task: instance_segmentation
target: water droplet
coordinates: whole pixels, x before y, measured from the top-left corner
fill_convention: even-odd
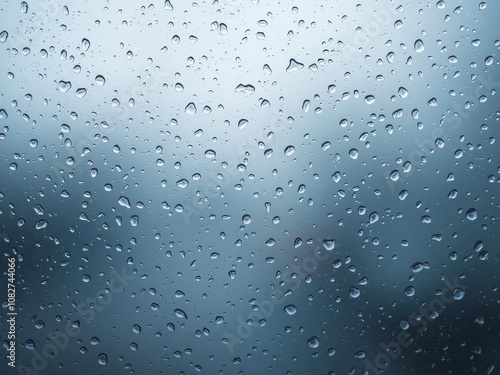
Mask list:
[[[36,226],[35,226],[37,230],[44,229],[48,226],[48,222],[47,221],[42,219],[43,220],[39,220],[36,224]]]
[[[88,39],[84,38],[82,40],[82,47],[83,51],[87,51],[90,47],[90,41]]]
[[[9,35],[7,31],[3,30],[5,31],[0,32],[0,43],[5,43],[8,38]]]
[[[285,148],[284,153],[287,156],[292,156],[295,151],[295,147],[291,145],[290,145]]]
[[[165,0],[164,4],[164,8],[167,10],[172,11],[174,9],[170,1],[169,0]]]
[[[415,295],[415,288],[411,286],[408,286],[405,290],[405,292],[406,296],[411,297]]]
[[[182,179],[178,181],[177,182],[177,186],[181,188],[185,188],[188,187],[189,183],[186,179]]]
[[[128,208],[131,208],[129,199],[127,197],[121,196],[118,201],[119,205]]]
[[[304,66],[303,64],[299,62],[294,59],[290,59],[289,64],[286,70],[286,72],[294,72],[299,70],[303,68]]]
[[[373,224],[379,220],[379,216],[377,212],[372,212],[369,217],[369,224]]]
[[[175,309],[174,312],[177,317],[181,318],[188,319],[188,318],[185,312],[181,309]]]
[[[353,148],[349,152],[349,156],[354,160],[358,158],[359,154],[358,150]]]
[[[307,345],[311,348],[318,348],[320,343],[320,342],[318,338],[319,337],[313,336],[307,340]]]
[[[472,208],[471,208],[467,211],[466,215],[467,219],[471,221],[473,221],[477,219],[477,213],[476,209]]]
[[[135,323],[132,327],[133,332],[137,334],[139,334],[140,333],[142,329],[140,325],[136,324]]]
[[[326,250],[330,251],[334,249],[335,247],[335,240],[331,239],[324,239],[323,241],[323,245]]]
[[[452,293],[453,297],[455,300],[459,300],[463,299],[464,295],[465,295],[465,291],[460,288],[455,288]]]
[[[421,39],[417,39],[414,44],[414,48],[415,52],[420,53],[422,53],[425,49],[425,47],[423,41]]]
[[[238,127],[240,130],[245,128],[248,125],[249,121],[245,119],[240,119],[238,123]]]
[[[357,288],[353,286],[351,286],[349,292],[350,297],[353,298],[358,298],[360,295],[360,290]]]
[[[210,149],[205,151],[205,157],[211,159],[216,157],[216,152],[213,150]]]
[[[72,86],[70,81],[64,81],[60,80],[58,86],[60,91],[64,93],[66,93]]]
[[[365,103],[369,105],[373,104],[374,102],[375,104],[375,96],[371,95],[369,95],[365,97]]]
[[[87,94],[87,90],[84,88],[78,88],[76,91],[76,96],[79,98],[83,98]]]
[[[103,365],[103,366],[107,364],[108,362],[108,358],[106,354],[104,353],[102,353],[98,355],[98,361],[99,365]]]
[[[363,351],[359,351],[355,354],[355,358],[360,359],[362,359],[366,357],[366,353]]]
[[[194,103],[190,102],[185,108],[185,112],[190,115],[195,115],[197,111],[197,109]]]
[[[289,315],[294,315],[297,311],[297,310],[296,306],[290,304],[284,307],[284,311]]]
[[[105,78],[101,75],[97,75],[95,78],[96,83],[100,86],[103,86],[105,83]]]

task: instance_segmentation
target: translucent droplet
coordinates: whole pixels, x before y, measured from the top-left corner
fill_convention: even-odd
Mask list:
[[[465,291],[460,288],[455,288],[452,292],[453,297],[455,300],[459,300],[463,299],[464,295],[465,295]]]
[[[86,51],[90,48],[90,41],[88,39],[84,38],[82,40],[82,48],[85,52]]]
[[[140,333],[142,329],[140,325],[136,324],[135,323],[132,327],[133,332],[137,334],[139,334]]]
[[[290,145],[285,148],[284,153],[287,156],[291,156],[295,151],[295,147],[291,145]]]
[[[335,240],[331,239],[324,239],[323,242],[323,246],[326,250],[330,251],[334,249],[335,247]]]
[[[130,221],[132,226],[136,227],[139,223],[139,217],[137,215],[133,215],[132,217],[131,215]]]
[[[294,59],[290,59],[289,64],[286,70],[286,72],[294,72],[299,70],[303,68],[304,66],[303,64],[299,62]]]
[[[105,83],[105,78],[101,75],[97,75],[95,78],[96,83],[101,86],[103,86]]]
[[[349,151],[349,155],[353,160],[354,158],[354,160],[358,158],[359,154],[358,150],[353,148]]]
[[[377,212],[372,212],[369,217],[369,224],[373,224],[379,220],[379,216]]]
[[[72,86],[70,81],[64,81],[60,80],[58,86],[60,91],[64,93],[68,91]]]
[[[425,47],[423,41],[421,39],[417,39],[414,44],[414,48],[415,52],[420,53],[422,53],[425,49]]]
[[[78,88],[76,91],[76,96],[79,98],[83,98],[87,94],[87,90],[84,88]]]
[[[9,35],[7,31],[3,30],[5,31],[0,32],[0,43],[2,43],[6,42],[6,39],[7,41]]]
[[[284,307],[284,311],[289,315],[294,315],[297,311],[297,310],[296,306],[292,305],[288,305]]]
[[[211,159],[216,157],[216,152],[213,150],[210,149],[205,151],[205,157],[209,158]]]
[[[189,183],[186,179],[182,179],[178,181],[177,182],[177,186],[181,188],[185,188],[188,187]]]
[[[375,96],[371,95],[369,95],[365,97],[365,103],[369,105],[373,104],[375,101]]]
[[[191,102],[186,106],[185,111],[187,114],[192,115],[196,114],[197,110],[197,109],[194,103]]]
[[[164,8],[167,10],[172,11],[174,9],[170,1],[169,0],[165,0],[164,4]]]
[[[22,14],[26,14],[28,11],[28,3],[24,1],[22,2],[21,3],[21,9],[20,9]]]
[[[121,196],[118,201],[119,205],[128,208],[131,208],[129,199],[127,197]]]
[[[47,227],[48,226],[48,222],[47,221],[42,219],[37,222],[35,226],[37,230],[43,229]]]
[[[310,337],[307,341],[307,345],[311,348],[315,348],[319,347],[320,342],[318,338],[319,337],[314,336],[312,337]]]
[[[360,295],[360,290],[358,288],[351,286],[349,292],[350,297],[353,298],[358,298]]]
[[[408,286],[405,290],[405,292],[406,296],[411,297],[415,295],[415,288],[411,286]]]
[[[102,353],[98,355],[98,361],[99,365],[103,365],[103,366],[107,364],[108,362],[108,358],[106,354],[104,353]]]
[[[188,319],[187,314],[181,309],[175,309],[174,312],[177,317],[181,318]]]
[[[239,120],[238,124],[238,128],[240,129],[244,129],[248,124],[249,123],[248,120],[244,119],[240,119],[242,120]]]
[[[467,219],[471,221],[473,221],[477,219],[477,213],[476,209],[472,208],[471,208],[467,211],[466,215]]]

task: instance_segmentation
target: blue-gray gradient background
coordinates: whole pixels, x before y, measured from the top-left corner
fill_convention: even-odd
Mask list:
[[[0,2],[0,163],[1,301],[6,301],[7,258],[17,257],[17,369],[8,368],[5,349],[0,359],[1,374],[374,374],[371,364],[404,329],[414,341],[384,364],[384,374],[494,374],[500,371],[499,217],[500,9],[499,1],[323,1],[225,0],[126,2],[31,0]],[[417,321],[414,316],[446,292],[447,282],[462,285],[438,315]],[[69,324],[77,333],[56,351],[49,337],[62,333]],[[6,302],[0,312],[0,338],[6,348]]]

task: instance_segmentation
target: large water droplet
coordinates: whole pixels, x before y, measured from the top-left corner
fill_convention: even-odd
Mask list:
[[[106,354],[104,353],[102,353],[98,355],[98,361],[99,365],[103,365],[103,366],[107,364],[108,362],[108,358]]]
[[[316,348],[319,347],[320,342],[318,338],[319,337],[314,336],[312,337],[310,337],[307,341],[307,345],[312,348]]]
[[[425,49],[425,47],[423,41],[421,39],[417,39],[414,44],[414,48],[415,52],[420,53],[422,53]]]

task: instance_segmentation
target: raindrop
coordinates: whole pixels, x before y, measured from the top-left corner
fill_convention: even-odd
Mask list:
[[[3,30],[5,31],[0,32],[0,43],[5,43],[8,38],[9,35],[7,31]]]
[[[185,312],[181,309],[175,309],[174,312],[177,317],[180,318],[188,319],[188,318]]]
[[[292,156],[295,151],[295,147],[291,145],[290,145],[285,148],[284,153],[287,156]]]
[[[129,199],[127,197],[121,196],[118,201],[119,205],[128,208],[131,208]]]
[[[334,249],[335,247],[335,240],[331,239],[324,239],[323,241],[323,245],[326,250],[330,251]]]
[[[471,208],[467,211],[466,215],[467,219],[471,221],[473,221],[477,219],[477,213],[476,209],[472,208]]]
[[[196,114],[197,110],[197,109],[194,103],[191,102],[186,106],[185,111],[187,114],[192,115]]]
[[[210,149],[205,151],[205,157],[211,159],[216,157],[216,152],[213,150]]]
[[[304,66],[305,65],[299,62],[294,59],[290,59],[289,64],[286,70],[286,72],[294,72],[299,70],[303,68]]]
[[[415,52],[420,53],[422,53],[425,49],[425,47],[423,41],[421,39],[417,39],[414,44],[414,48]]]
[[[26,14],[28,11],[28,6],[27,2],[23,1],[22,3],[21,1],[21,9],[20,9],[22,14]]]
[[[464,295],[465,295],[465,291],[460,288],[455,288],[452,293],[453,297],[455,300],[459,300],[463,299]]]
[[[60,91],[64,93],[68,91],[72,86],[70,81],[64,81],[60,80],[58,86]]]
[[[103,366],[107,364],[108,362],[108,358],[106,354],[104,353],[102,353],[98,355],[98,361],[99,365],[103,365]]]
[[[293,315],[297,312],[297,308],[293,305],[288,305],[284,307],[284,311],[289,315]]]
[[[318,337],[314,336],[311,336],[307,341],[307,345],[311,348],[318,348],[320,343]]]
[[[101,75],[97,75],[95,78],[96,83],[100,86],[103,86],[105,83],[105,78]]]
[[[90,47],[90,41],[88,39],[84,38],[83,40],[82,38],[82,47],[84,51],[87,51]]]

